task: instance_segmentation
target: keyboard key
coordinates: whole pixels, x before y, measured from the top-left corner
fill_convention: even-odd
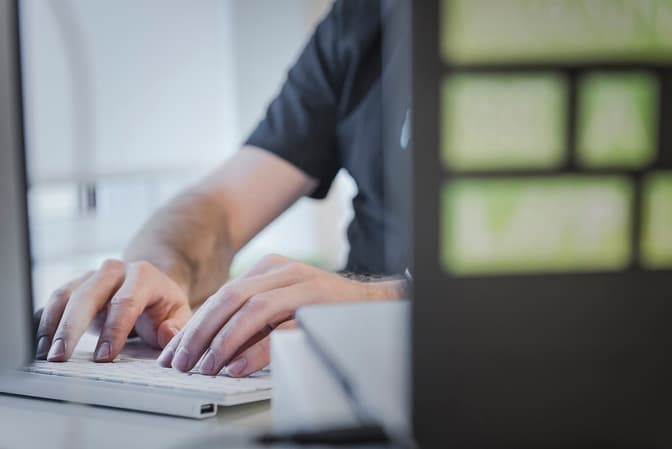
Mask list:
[[[124,384],[198,392],[207,392],[213,394],[237,394],[271,389],[271,382],[268,370],[261,370],[250,377],[241,379],[228,377],[222,373],[216,376],[205,376],[195,371],[188,373],[182,373],[172,369],[160,367],[155,360],[131,358],[123,355],[111,363],[94,363],[88,353],[75,353],[67,363],[55,363],[43,361],[36,361],[26,367],[25,371],[38,374],[77,378],[101,382],[120,383]]]

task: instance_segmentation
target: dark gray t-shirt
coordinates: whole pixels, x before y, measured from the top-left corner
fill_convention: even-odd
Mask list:
[[[401,244],[402,236],[397,239],[390,235],[400,231],[396,218],[391,216],[385,204],[385,180],[382,81],[386,72],[394,72],[400,58],[383,58],[381,25],[392,13],[386,5],[374,0],[347,0],[336,2],[331,11],[319,25],[297,61],[290,70],[279,94],[270,105],[264,118],[245,143],[265,149],[284,159],[318,181],[318,186],[309,196],[322,199],[327,193],[337,172],[344,167],[358,185],[358,195],[353,199],[354,217],[348,228],[348,239],[351,247],[346,270],[354,273],[385,274],[402,273],[406,264],[407,247]],[[394,249],[384,243],[397,240]],[[405,110],[396,115],[404,117]]]

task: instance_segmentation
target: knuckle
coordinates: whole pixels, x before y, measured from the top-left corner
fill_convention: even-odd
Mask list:
[[[154,266],[149,262],[143,260],[143,261],[134,262],[132,265],[132,270],[140,276],[148,276],[154,273]]]
[[[287,265],[287,269],[289,272],[291,274],[298,277],[305,275],[308,271],[308,267],[305,265],[301,263],[297,262],[292,262]]]
[[[104,335],[112,339],[120,337],[126,337],[129,331],[127,328],[120,323],[115,322],[107,324],[103,330]]]
[[[50,328],[46,326],[42,325],[41,324],[38,328],[36,335],[38,339],[44,336],[50,337],[51,335]]]
[[[67,338],[75,329],[74,323],[72,323],[68,321],[65,321],[60,324],[59,328],[58,333],[60,337]]]
[[[101,265],[100,271],[105,272],[117,272],[123,270],[124,266],[124,262],[117,259],[106,259]]]
[[[52,292],[50,299],[50,302],[59,304],[62,303],[67,302],[71,294],[71,290],[65,287],[61,287],[63,288],[59,288]]]
[[[220,301],[234,301],[238,300],[242,298],[243,294],[242,290],[237,282],[233,281],[226,284],[221,288],[216,298]]]
[[[272,299],[271,297],[272,295],[268,293],[262,293],[252,297],[245,305],[244,308],[246,313],[254,314],[258,314],[269,307],[270,303]]]
[[[219,359],[226,359],[230,351],[230,339],[229,341],[230,330],[226,328],[222,328],[212,340],[209,345],[210,349],[216,354]]]
[[[285,259],[284,257],[274,253],[271,253],[266,255],[260,260],[264,264],[273,265],[277,265],[282,263],[286,260]]]
[[[55,330],[58,325],[58,321],[50,316],[43,314],[38,327],[38,336],[42,336],[51,334]]]
[[[123,295],[125,296],[114,296],[110,301],[111,308],[112,307],[124,309],[134,310],[139,308],[139,302],[135,297],[129,296]]]

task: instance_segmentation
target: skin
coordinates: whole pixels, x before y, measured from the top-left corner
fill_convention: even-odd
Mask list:
[[[164,349],[158,363],[188,372],[202,359],[199,368],[205,374],[213,374],[228,366],[228,375],[245,376],[269,364],[269,334],[276,328],[294,327],[293,315],[297,308],[306,304],[402,298],[404,291],[404,280],[367,282],[350,279],[276,255],[265,256],[247,274],[227,283],[231,262],[236,253],[260,231],[300,198],[316,188],[316,181],[284,160],[260,148],[249,147],[239,152],[199,183],[176,197],[152,216],[128,245],[121,260],[108,260],[97,270],[89,272],[63,286],[51,295],[39,319],[36,356],[56,363],[68,360],[82,335],[91,326],[100,334],[93,358],[98,362],[110,362],[118,355],[130,334],[135,333],[150,345]]]

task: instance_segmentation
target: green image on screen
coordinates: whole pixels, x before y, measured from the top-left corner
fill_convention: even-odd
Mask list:
[[[578,129],[577,156],[579,164],[585,168],[641,168],[649,164],[655,156],[657,144],[658,110],[658,80],[649,73],[592,73],[580,80],[578,94]]]
[[[672,268],[672,172],[659,172],[648,176],[644,183],[643,209],[642,220],[641,254],[642,264],[649,268]]]
[[[613,271],[625,268],[631,260],[632,207],[633,195],[631,182],[627,178],[618,176],[590,176],[566,175],[551,177],[481,179],[462,179],[446,182],[442,194],[440,237],[441,262],[446,271],[456,276],[595,271]]]
[[[544,73],[528,75],[492,74],[468,75],[452,75],[444,81],[442,91],[442,110],[441,143],[443,164],[449,169],[459,171],[513,170],[526,169],[550,169],[560,166],[565,159],[565,126],[567,87],[566,80],[560,75]]]
[[[672,0],[442,0],[441,5],[441,51],[445,61],[459,64],[552,61],[578,62],[583,61],[672,61]]]

